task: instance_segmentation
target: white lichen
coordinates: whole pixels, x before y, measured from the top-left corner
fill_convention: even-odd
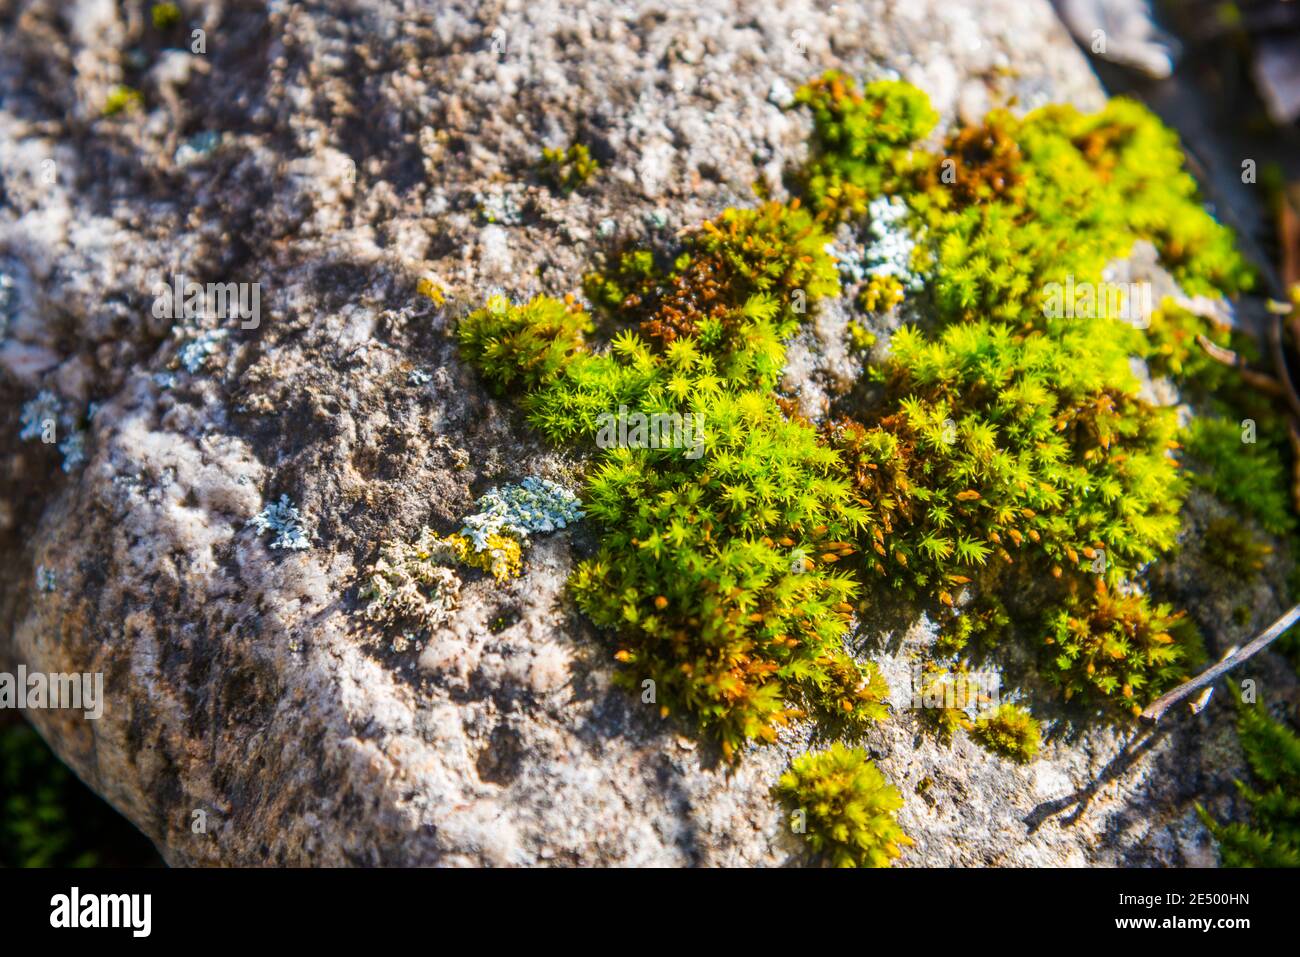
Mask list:
[[[303,524],[303,517],[287,495],[282,495],[279,501],[268,505],[249,522],[257,528],[259,533],[271,532],[275,535],[270,544],[272,549],[302,550],[310,548],[310,541]]]
[[[402,621],[418,621],[431,630],[446,620],[458,603],[461,579],[446,565],[455,559],[447,543],[425,527],[414,542],[391,541],[381,544],[377,561],[367,569],[366,583],[360,591],[360,597],[369,600],[364,614],[370,620],[390,624]]]
[[[910,211],[902,197],[881,195],[870,202],[868,231],[870,240],[862,256],[867,276],[890,277],[898,279],[906,290],[915,292],[923,288],[923,277],[913,271],[912,266],[916,242],[906,224]]]
[[[531,475],[520,483],[492,489],[478,500],[476,513],[465,518],[461,534],[469,538],[477,551],[489,548],[489,537],[496,535],[504,535],[524,542],[532,532],[548,532],[563,528],[584,516],[579,498],[559,484]]]

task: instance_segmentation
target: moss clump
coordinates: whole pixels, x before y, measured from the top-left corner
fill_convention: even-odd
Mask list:
[[[1212,520],[1207,524],[1203,539],[1203,552],[1208,561],[1231,576],[1246,582],[1252,581],[1273,552],[1273,547],[1262,541],[1236,518],[1221,517]]]
[[[588,147],[583,144],[573,144],[564,149],[547,148],[543,149],[539,167],[540,176],[555,189],[567,195],[584,186],[599,172],[600,165],[590,154]]]
[[[1202,337],[1219,347],[1246,346],[1241,340],[1234,341],[1229,329],[1189,310],[1167,298],[1150,315],[1141,352],[1152,375],[1169,377],[1184,386],[1190,385],[1208,394],[1217,393],[1229,383],[1232,373],[1228,367],[1212,358],[1198,340]]]
[[[893,336],[886,398],[866,422],[842,421],[831,427],[831,440],[842,451],[867,512],[873,569],[897,587],[948,589],[987,566],[1032,562],[1059,578],[1063,571],[1091,574],[1098,549],[1107,552],[1106,577],[1116,582],[1172,545],[1176,534],[1181,487],[1169,449],[1173,446],[1176,423],[1172,413],[1140,403],[1124,355],[1032,332],[1024,336],[998,324],[970,323],[950,326],[934,341],[906,326]]]
[[[1137,103],[1117,99],[1095,114],[1048,106],[1021,118],[997,109],[978,124],[952,130],[935,153],[918,146],[934,122],[923,94],[902,84],[872,84],[860,92],[845,76],[830,73],[797,94],[813,113],[814,139],[806,177],[809,202],[820,217],[869,225],[881,243],[874,210],[885,193],[906,212],[893,246],[914,246],[910,261],[937,308],[938,330],[924,333],[906,326],[893,337],[888,355],[866,373],[884,392],[862,415],[834,422],[825,432],[849,468],[858,502],[867,510],[865,568],[897,588],[950,607],[937,651],[960,654],[990,625],[1004,635],[1010,623],[1000,601],[1033,582],[1045,590],[1045,630],[1051,634],[1061,621],[1109,622],[1115,609],[1103,582],[1152,616],[1140,593],[1147,566],[1174,546],[1185,487],[1172,452],[1178,447],[1174,411],[1146,403],[1130,367],[1133,356],[1151,359],[1158,372],[1211,381],[1219,375],[1196,337],[1223,345],[1226,332],[1168,302],[1148,318],[1130,289],[1112,297],[1103,270],[1146,239],[1189,293],[1233,293],[1249,287],[1254,276],[1234,248],[1231,233],[1204,211],[1174,135]],[[1070,657],[1052,649],[1044,658],[1074,695],[1086,689],[1088,702],[1113,715],[1130,710],[1135,687],[1151,691],[1172,681],[1196,648],[1183,645],[1176,631],[1175,652],[1160,648],[1126,660],[1121,680],[1073,681]],[[889,303],[871,280],[857,294],[865,312]],[[955,611],[961,591],[974,594],[970,613]]]
[[[498,394],[515,385],[528,391],[549,382],[564,370],[571,356],[583,347],[584,335],[591,332],[591,320],[572,297],[560,301],[546,297],[539,297],[523,305],[512,305],[504,296],[495,296],[458,326],[458,334],[464,355],[476,365]]]
[[[173,2],[154,3],[151,8],[151,18],[154,28],[160,31],[167,31],[178,25],[181,19],[181,12],[177,4]]]
[[[797,822],[803,826],[810,848],[828,864],[838,867],[886,867],[901,854],[902,848],[913,843],[897,822],[896,813],[902,805],[901,793],[889,783],[861,749],[845,747],[837,743],[825,751],[805,754],[796,759],[774,789],[774,793],[793,813]]]
[[[914,162],[912,144],[928,135],[939,119],[924,92],[904,82],[884,80],[873,82],[860,92],[851,78],[834,70],[796,90],[795,102],[810,108],[814,124],[813,157],[801,176],[803,190],[810,203],[823,215],[838,219],[864,215],[870,199],[884,192],[893,192],[918,172],[918,165]],[[924,154],[917,153],[916,160],[924,160]]]
[[[974,740],[989,751],[1019,763],[1029,763],[1037,753],[1040,742],[1040,730],[1038,722],[1021,706],[1011,703],[1003,703],[991,713],[980,717],[969,730]]]
[[[1295,519],[1291,509],[1285,473],[1280,455],[1267,437],[1254,434],[1250,423],[1231,421],[1215,417],[1200,417],[1192,420],[1181,436],[1192,470],[1192,481],[1253,516],[1264,530],[1277,535],[1286,535],[1295,530]],[[1249,436],[1257,441],[1245,441]]]
[[[1180,611],[1176,613],[1166,604],[1151,605],[1146,595],[1139,593],[1124,594],[1111,591],[1099,582],[1096,595],[1090,600],[1056,612],[1048,621],[1049,633],[1046,639],[1054,668],[1047,676],[1062,687],[1067,701],[1076,695],[1099,696],[1112,703],[1129,703],[1134,714],[1142,710],[1135,702],[1154,697],[1184,677],[1184,664],[1198,662],[1204,656],[1197,633]]]
[[[1250,821],[1219,824],[1201,807],[1198,812],[1219,843],[1223,864],[1230,867],[1300,867],[1300,739],[1287,726],[1270,718],[1258,706],[1242,706],[1238,723],[1239,738],[1254,779],[1254,787],[1238,782],[1238,790],[1250,806]]]
[[[922,704],[917,713],[921,720],[939,740],[946,744],[951,742],[957,731],[971,728],[970,715],[984,699],[981,684],[971,679],[963,664],[949,668],[927,661],[914,679],[920,687],[914,688],[914,695]]]
[[[140,109],[143,105],[143,96],[139,91],[127,86],[119,85],[111,89],[102,108],[102,116],[109,117]]]
[[[551,299],[471,313],[460,326],[465,352],[493,381],[528,388],[521,401],[532,422],[552,439],[598,439],[599,418],[620,409],[636,414],[697,417],[701,443],[689,448],[603,448],[584,497],[603,538],[598,556],[581,564],[570,582],[579,604],[595,622],[616,631],[623,679],[634,687],[651,678],[662,713],[683,712],[716,737],[729,758],[748,740],[772,741],[778,728],[796,715],[815,714],[851,734],[884,714],[885,689],[875,669],[858,664],[843,647],[855,583],[834,566],[853,552],[850,540],[863,518],[831,452],[808,424],[787,417],[770,391],[784,362],[783,339],[795,329],[808,305],[840,288],[826,236],[797,204],[768,203],[751,210],[729,210],[689,236],[671,268],[659,272],[646,257],[622,256],[618,273],[601,283],[609,302],[625,302],[627,327],[603,350],[586,342],[590,318]]]

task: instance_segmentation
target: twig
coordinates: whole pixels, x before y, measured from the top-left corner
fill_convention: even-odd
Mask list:
[[[1211,683],[1220,676],[1248,659],[1282,635],[1293,624],[1300,619],[1300,604],[1296,604],[1266,630],[1238,651],[1202,672],[1201,674],[1177,687],[1151,704],[1141,713],[1140,718],[1145,724],[1155,724],[1170,707],[1198,689]]]
[[[1203,334],[1198,333],[1196,338],[1203,350],[1214,360],[1237,371],[1241,379],[1248,384],[1273,396],[1283,396],[1282,384],[1267,374],[1250,368],[1238,353],[1215,343]]]

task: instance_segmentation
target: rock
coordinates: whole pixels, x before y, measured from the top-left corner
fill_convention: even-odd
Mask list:
[[[129,51],[161,57],[160,39],[107,4],[35,0],[0,37],[0,261],[33,278],[0,351],[3,387],[0,668],[104,673],[108,705],[97,723],[58,710],[33,714],[41,732],[77,773],[151,837],[171,864],[780,865],[804,859],[767,792],[807,734],[752,753],[728,776],[715,751],[613,683],[612,650],[564,597],[567,573],[595,544],[583,524],[537,540],[518,581],[466,580],[454,618],[422,647],[373,632],[359,611],[356,587],[380,539],[451,528],[488,486],[535,474],[576,485],[579,463],[548,447],[460,361],[450,333],[456,316],[501,289],[513,297],[570,291],[611,237],[657,243],[728,206],[752,201],[749,184],[800,158],[807,118],[778,108],[789,91],[828,67],[929,83],[948,123],[962,104],[1065,100],[1095,108],[1103,95],[1045,0],[868,0],[853,4],[549,0],[411,5],[382,0],[181,5],[207,32],[207,52],[153,75],[169,99],[109,119],[99,116],[110,87],[136,78]],[[1050,742],[1034,768],[1011,767],[962,739],[947,749],[921,738],[905,709],[879,729],[871,748],[908,799],[901,818],[917,842],[902,864],[1174,864],[1206,861],[1207,836],[1187,811],[1238,760],[1227,724],[1214,705],[1147,750],[1123,775],[1106,779],[1122,741],[1110,731]],[[193,372],[178,363],[171,322],[154,318],[151,290],[180,273],[197,281],[261,283],[258,327],[193,316],[173,324],[226,334]],[[56,382],[68,402],[91,404],[85,465],[65,477],[49,447],[17,439],[20,405]],[[810,403],[845,381],[842,315],[810,325],[791,375],[805,379]],[[590,190],[560,199],[531,175],[542,144],[589,141],[604,169]],[[871,624],[863,632],[898,693],[925,623]],[[311,549],[274,551],[248,522],[284,494],[302,511]],[[443,307],[414,294],[425,275],[447,290]],[[216,133],[177,164],[172,156],[198,130]],[[37,566],[57,572],[54,591],[37,590]],[[56,178],[40,179],[43,160],[56,160]],[[490,196],[502,217],[480,215]]]

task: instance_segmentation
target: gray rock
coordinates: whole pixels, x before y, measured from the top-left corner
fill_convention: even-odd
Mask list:
[[[827,67],[909,78],[931,92],[947,123],[973,103],[1070,101],[1095,108],[1102,93],[1045,0],[869,0],[853,4],[543,0],[484,5],[446,0],[413,10],[390,1],[182,3],[186,20],[206,29],[206,54],[173,54],[147,78],[133,62],[163,62],[159,37],[108,3],[39,1],[0,9],[16,25],[0,34],[0,265],[21,278],[0,350],[4,402],[0,478],[0,667],[105,674],[108,708],[99,722],[58,710],[33,714],[42,733],[81,777],[137,824],[174,864],[427,864],[782,865],[804,859],[767,792],[807,732],[752,754],[729,776],[713,751],[612,683],[611,648],[565,600],[564,579],[593,538],[582,525],[538,540],[519,581],[467,580],[450,623],[422,645],[372,631],[360,613],[355,588],[380,539],[454,527],[486,487],[534,473],[575,486],[582,464],[547,446],[459,360],[449,333],[456,316],[498,290],[513,296],[571,291],[610,237],[664,244],[675,230],[750,199],[755,178],[780,191],[779,171],[800,157],[808,121],[771,101]],[[1241,765],[1225,720],[1213,707],[1146,751],[1123,776],[1105,779],[1122,742],[1110,731],[1055,740],[1029,769],[1009,766],[961,739],[947,749],[919,736],[913,715],[903,709],[877,733],[871,748],[908,798],[902,821],[918,842],[903,864],[1199,863],[1213,859],[1206,834],[1188,811],[1213,776],[1221,802],[1232,800],[1223,773]],[[184,321],[226,333],[196,372],[179,363],[173,319],[154,316],[154,289],[180,273],[197,282],[260,282],[261,316],[256,330],[210,317]],[[52,448],[17,439],[19,409],[39,386],[82,408],[95,401],[83,466],[64,477]],[[842,316],[826,313],[801,340],[791,376],[806,380],[811,412],[846,380]],[[591,190],[560,199],[530,174],[542,145],[590,142],[604,169]],[[874,621],[862,633],[901,695],[924,624],[908,620],[893,631]],[[248,522],[284,493],[302,510],[310,550],[273,550]],[[116,83],[146,90],[145,110],[102,119],[102,102]],[[449,291],[443,308],[414,294],[426,275]],[[36,568],[55,574],[56,590],[37,590]],[[480,216],[484,196],[511,215]]]

